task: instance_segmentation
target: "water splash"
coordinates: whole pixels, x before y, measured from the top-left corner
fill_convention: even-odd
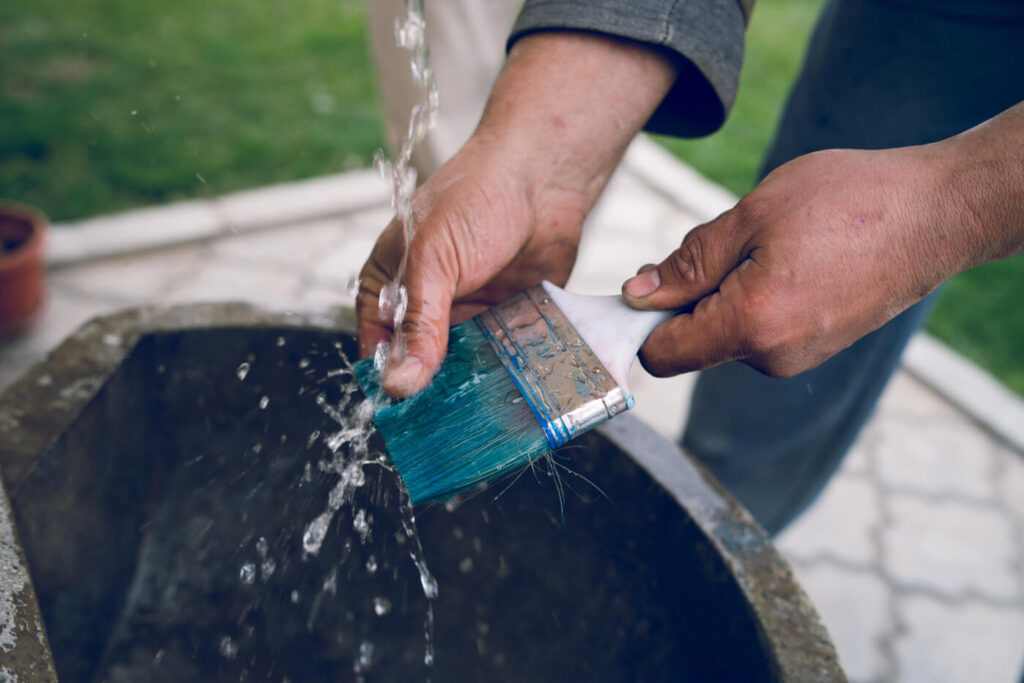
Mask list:
[[[339,349],[342,367],[329,373],[331,379],[339,381],[340,397],[332,402],[325,393],[317,394],[315,403],[338,427],[337,431],[311,438],[309,444],[321,438],[331,454],[330,459],[318,463],[320,472],[336,474],[338,479],[329,494],[326,508],[306,526],[302,540],[303,552],[307,557],[319,553],[333,519],[342,506],[352,505],[355,491],[366,484],[364,467],[371,465],[391,469],[383,454],[370,451],[370,438],[376,432],[373,424],[374,402],[362,396],[355,381],[351,363]],[[427,600],[427,610],[424,623],[424,664],[431,667],[435,661],[434,638],[434,604],[439,592],[437,581],[429,570],[418,534],[413,507],[407,491],[399,478],[399,508],[402,528],[400,545],[404,546],[419,575],[421,587]],[[362,546],[372,540],[373,515],[361,507],[353,512],[352,528],[359,536]],[[365,560],[365,569],[371,575],[375,575],[382,564],[372,555]],[[343,563],[352,549],[349,540],[343,556],[336,564]],[[322,590],[315,598],[311,622],[323,594]],[[374,612],[384,609],[385,614],[390,608],[390,602],[386,608],[375,602]]]

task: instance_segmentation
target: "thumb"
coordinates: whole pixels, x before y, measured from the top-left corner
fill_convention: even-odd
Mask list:
[[[711,222],[699,226],[688,233],[680,246],[657,266],[643,268],[640,273],[623,283],[622,296],[631,307],[642,309],[675,309],[691,304],[716,290],[725,278],[748,254],[746,237],[733,229],[730,211]]]
[[[439,243],[444,243],[425,231],[416,235],[409,250],[407,271],[404,280],[408,303],[401,325],[402,346],[394,348],[381,380],[382,386],[387,393],[396,397],[408,397],[423,389],[439,369],[447,348],[451,307],[458,280],[458,270],[449,266],[457,262]]]

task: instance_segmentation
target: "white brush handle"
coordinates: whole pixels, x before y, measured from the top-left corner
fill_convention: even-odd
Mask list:
[[[575,329],[604,365],[618,385],[629,393],[628,379],[630,370],[640,348],[653,330],[664,321],[675,315],[677,311],[645,311],[629,307],[620,295],[606,296],[591,296],[568,292],[548,281],[543,281],[542,287],[570,321]]]

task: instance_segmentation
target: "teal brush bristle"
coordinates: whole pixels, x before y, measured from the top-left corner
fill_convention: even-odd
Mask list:
[[[512,473],[550,450],[547,439],[537,419],[476,323],[472,319],[451,328],[447,355],[438,374],[427,388],[409,399],[393,402],[386,400],[379,386],[379,375],[369,358],[355,364],[355,373],[367,396],[381,404],[375,411],[374,420],[385,441],[390,458],[403,480],[413,504],[445,499],[484,482]]]

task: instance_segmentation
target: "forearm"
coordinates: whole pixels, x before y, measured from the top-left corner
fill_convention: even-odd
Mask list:
[[[544,32],[525,37],[514,45],[494,87],[475,137],[498,146],[514,165],[529,173],[530,190],[541,200],[546,192],[575,194],[587,210],[597,198],[631,140],[638,133],[671,86],[676,72],[668,59],[655,48],[610,37],[578,32]]]
[[[1024,252],[1024,103],[1020,103],[999,115],[967,131],[932,146],[941,158],[939,180],[954,228],[962,237],[953,242],[961,252],[962,258],[958,272],[990,261],[1005,258]]]

